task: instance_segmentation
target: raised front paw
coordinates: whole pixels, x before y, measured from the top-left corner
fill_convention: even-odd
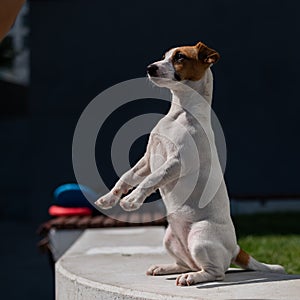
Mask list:
[[[120,196],[118,193],[111,191],[109,193],[99,198],[94,204],[103,209],[109,209],[116,205],[120,198]]]
[[[135,190],[127,196],[123,198],[120,202],[120,206],[126,211],[131,211],[139,209],[143,203],[145,199],[145,197],[140,193]]]

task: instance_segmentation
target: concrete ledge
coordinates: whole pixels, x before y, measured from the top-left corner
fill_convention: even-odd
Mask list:
[[[214,282],[201,284],[189,287],[175,287],[175,275],[153,277],[144,275],[150,265],[158,263],[167,263],[172,261],[161,246],[164,233],[164,227],[139,227],[137,228],[104,229],[86,230],[83,234],[56,264],[56,300],[106,299],[161,299],[165,300],[200,299],[206,300],[223,299],[276,299],[293,300],[300,299],[300,276],[283,275],[257,272],[246,272],[236,269],[230,271],[223,282]]]

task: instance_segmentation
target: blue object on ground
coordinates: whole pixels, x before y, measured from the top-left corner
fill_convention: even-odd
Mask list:
[[[72,183],[68,183],[70,184],[64,184],[56,188],[53,194],[54,198],[54,204],[57,205],[65,207],[89,207],[94,209],[93,205],[88,201],[96,201],[98,197],[98,194],[90,188],[86,186],[78,184]],[[84,196],[87,195],[87,198]]]

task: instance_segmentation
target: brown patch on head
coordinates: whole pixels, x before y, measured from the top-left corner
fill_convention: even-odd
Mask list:
[[[175,79],[180,80],[187,80],[196,81],[200,80],[203,76],[208,67],[212,64],[217,62],[220,57],[218,53],[214,50],[209,48],[203,43],[199,42],[194,46],[185,46],[177,48],[174,52],[172,56],[172,61],[175,71]]]

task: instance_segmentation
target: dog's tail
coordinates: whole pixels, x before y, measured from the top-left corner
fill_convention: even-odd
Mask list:
[[[258,271],[267,272],[281,273],[284,274],[286,273],[284,268],[280,265],[267,264],[260,262],[256,260],[242,249],[238,246],[237,247],[236,254],[231,262],[245,269]]]

